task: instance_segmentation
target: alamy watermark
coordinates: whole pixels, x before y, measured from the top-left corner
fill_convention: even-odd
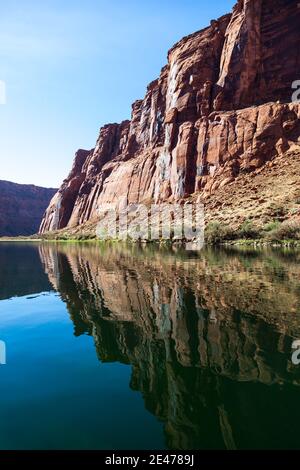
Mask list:
[[[6,103],[6,83],[2,80],[0,80],[0,105],[5,105]]]
[[[295,350],[292,355],[291,362],[292,360],[293,365],[300,365],[300,340],[295,340],[292,344],[292,349]]]
[[[5,365],[6,363],[6,343],[4,341],[0,341],[0,365]]]
[[[300,103],[300,80],[297,80],[292,83],[292,89],[295,90],[293,94],[292,95],[292,102],[295,103]]]
[[[149,241],[169,240],[173,242],[183,242],[187,250],[197,250],[202,249],[204,242],[204,205],[191,203],[179,204],[153,204],[149,206],[142,204],[123,204],[120,202],[117,204],[108,204],[102,205],[98,211],[100,218],[96,231],[97,237],[102,240],[118,240]]]

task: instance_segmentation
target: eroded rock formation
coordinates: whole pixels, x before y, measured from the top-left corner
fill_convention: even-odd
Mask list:
[[[168,64],[161,72],[160,77],[149,85],[144,99],[133,103],[131,120],[118,124],[110,124],[101,129],[95,150],[77,152],[73,169],[50,204],[40,228],[41,232],[76,226],[97,219],[99,208],[106,203],[122,201],[126,203],[172,201],[198,195],[204,200],[213,192],[233,182],[239,174],[256,170],[267,162],[292,149],[298,151],[300,147],[300,104],[292,101],[292,83],[300,77],[300,10],[298,0],[239,0],[232,13],[212,22],[209,27],[182,39],[168,52]]]

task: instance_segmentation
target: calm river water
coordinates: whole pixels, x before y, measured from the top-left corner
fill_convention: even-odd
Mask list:
[[[293,342],[300,339],[300,252],[288,250],[235,250],[205,249],[197,255],[180,249],[91,244],[51,244],[0,243],[0,364],[0,397],[0,449],[243,449],[300,448],[299,426],[300,418],[300,366]]]

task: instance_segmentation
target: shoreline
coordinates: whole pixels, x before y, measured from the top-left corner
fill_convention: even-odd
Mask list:
[[[9,237],[0,237],[0,243],[72,243],[89,244],[93,243],[98,244],[105,244],[109,243],[118,244],[125,243],[125,244],[145,246],[155,246],[184,247],[185,243],[184,241],[181,242],[169,240],[160,240],[148,241],[142,240],[134,241],[129,239],[127,240],[117,240],[113,239],[105,240],[101,240],[94,238],[85,239],[75,238],[63,239],[65,238],[53,238]],[[291,248],[300,249],[300,240],[290,240],[274,241],[263,239],[238,239],[236,240],[226,240],[215,243],[206,241],[203,247],[245,247],[262,248],[266,247],[281,248]]]

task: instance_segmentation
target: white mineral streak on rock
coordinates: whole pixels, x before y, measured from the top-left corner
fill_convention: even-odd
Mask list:
[[[171,142],[171,128],[172,128],[170,124],[166,124],[165,129],[165,142],[164,144],[167,149],[170,148]]]
[[[56,203],[51,224],[49,228],[50,231],[56,230],[59,228],[60,216],[60,211],[61,207],[62,197],[59,193],[57,196],[58,199]]]
[[[185,170],[180,168],[177,172],[177,183],[175,189],[175,195],[180,198],[184,196],[185,188]]]
[[[161,153],[158,159],[157,164],[157,165],[159,169],[159,174],[161,181],[169,180],[170,176],[170,161],[171,157],[169,152],[165,149]]]
[[[215,173],[217,168],[216,165],[209,165],[209,172],[210,176],[214,176]]]
[[[176,62],[176,61],[172,62],[171,61],[170,68],[168,86],[166,100],[166,112],[167,112],[171,109],[176,107],[177,102],[178,92],[176,92],[177,84],[178,66]]]
[[[155,202],[159,201],[162,182],[169,180],[171,176],[170,171],[172,158],[170,150],[171,142],[172,124],[165,124],[165,135],[164,148],[160,152],[159,156],[156,163],[156,172],[157,176],[155,180],[154,197]],[[178,92],[176,93],[177,82],[178,66],[175,61],[170,63],[170,68],[167,91],[166,98],[166,113],[172,108],[176,107],[177,100],[177,96]]]
[[[144,148],[146,148],[149,143],[150,140],[151,142],[149,123],[149,115],[151,111],[151,109],[148,103],[146,102],[143,106],[141,114],[140,121],[139,125],[141,130],[140,136],[141,142]],[[131,132],[134,136],[135,132],[135,131]]]
[[[157,176],[155,180],[155,182],[154,199],[156,203],[158,202],[160,198],[160,194],[161,184],[165,181],[171,180],[170,179],[171,156],[171,155],[167,147],[163,148],[165,149],[162,149],[156,162],[156,174]]]
[[[149,139],[151,143],[155,137],[156,131],[155,133],[156,125],[156,121],[157,119],[155,102],[153,97],[152,95],[151,104],[150,123]]]

